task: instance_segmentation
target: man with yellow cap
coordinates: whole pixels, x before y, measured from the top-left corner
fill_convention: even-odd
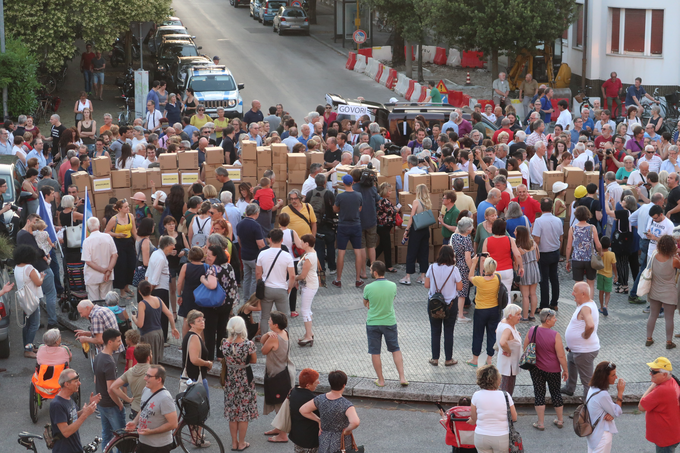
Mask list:
[[[672,370],[672,363],[666,357],[659,357],[652,362],[648,364],[652,383],[640,400],[638,408],[641,412],[646,412],[646,439],[656,445],[656,453],[674,453],[680,442],[680,401],[680,387],[671,374]]]

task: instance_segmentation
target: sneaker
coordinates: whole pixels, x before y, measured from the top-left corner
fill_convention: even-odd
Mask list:
[[[574,393],[566,390],[566,387],[562,387],[561,389],[560,387],[560,393],[563,394],[570,396],[573,396]]]
[[[643,299],[637,296],[629,296],[628,298],[628,302],[631,304],[643,304],[647,302]]]
[[[292,312],[291,313],[291,318],[295,318],[299,316],[299,313],[295,311],[294,311]]]
[[[336,287],[341,288],[342,285],[340,281],[335,281],[335,279],[332,283],[332,285]]]
[[[646,308],[644,308],[642,312],[646,314],[650,313],[650,306],[648,305],[647,304]]]
[[[97,419],[101,419],[101,415],[98,409],[95,409],[95,415]]]
[[[662,307],[661,309],[658,317],[660,318],[664,317],[664,308]]]
[[[37,356],[37,354],[31,350],[25,350],[24,353],[24,357],[27,358],[31,358],[35,359]]]
[[[466,317],[457,317],[456,320],[456,322],[461,323],[467,323],[471,322],[471,319]]]
[[[363,280],[359,280],[355,282],[355,286],[358,288],[362,287],[363,286],[365,282]]]
[[[337,273],[337,269],[332,269],[334,270],[330,270],[329,273],[331,275],[336,275]]]

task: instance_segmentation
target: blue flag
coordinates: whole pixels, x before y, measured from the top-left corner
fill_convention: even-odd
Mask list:
[[[57,235],[52,219],[52,215],[51,206],[45,202],[42,192],[39,192],[40,202],[39,209],[38,213],[40,217],[47,225],[46,229],[50,238],[53,243],[58,243]]]
[[[93,215],[89,196],[88,187],[85,187],[84,207],[83,218],[83,226],[81,236],[81,253],[82,251],[82,244],[89,234],[87,227],[87,220]]]

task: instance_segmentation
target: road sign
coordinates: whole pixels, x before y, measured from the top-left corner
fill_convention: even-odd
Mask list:
[[[362,44],[366,42],[367,36],[366,32],[360,29],[357,29],[353,34],[353,41],[358,44]]]
[[[440,94],[444,95],[449,93],[447,88],[443,80],[440,80],[436,87]]]
[[[297,7],[301,7],[302,5],[300,0],[293,0],[291,4],[291,6]]]

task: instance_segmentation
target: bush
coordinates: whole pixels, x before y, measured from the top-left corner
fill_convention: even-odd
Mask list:
[[[8,36],[6,42],[6,53],[0,55],[0,88],[8,87],[8,100],[9,116],[15,118],[22,114],[32,114],[37,108],[36,92],[41,86],[37,79],[38,60],[22,41]]]

